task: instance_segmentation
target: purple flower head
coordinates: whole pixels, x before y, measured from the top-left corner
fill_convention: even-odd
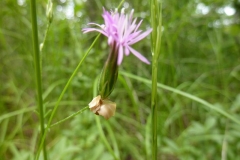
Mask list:
[[[103,7],[103,17],[105,24],[101,25],[94,23],[89,23],[90,25],[94,25],[100,28],[87,28],[83,29],[83,33],[91,32],[92,31],[96,31],[101,33],[107,37],[108,37],[108,43],[111,47],[115,43],[117,44],[118,56],[118,60],[117,62],[119,66],[122,62],[124,54],[127,56],[131,53],[133,54],[143,62],[149,64],[151,63],[142,55],[131,47],[134,43],[136,43],[144,38],[151,33],[152,29],[148,29],[147,31],[143,32],[139,28],[142,22],[142,20],[136,24],[137,18],[133,19],[133,16],[134,10],[131,11],[130,15],[126,14],[124,14],[124,9],[122,9],[121,13],[116,12],[118,11],[112,12],[110,12],[106,11]]]

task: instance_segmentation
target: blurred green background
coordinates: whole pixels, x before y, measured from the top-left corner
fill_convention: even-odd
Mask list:
[[[163,32],[159,65],[158,82],[194,95],[228,112],[234,117],[240,118],[240,0],[164,0],[163,5]],[[36,107],[36,93],[33,57],[30,2],[26,0],[1,0],[0,5],[0,134],[0,160],[24,160],[33,159],[37,148],[39,125],[38,111]],[[158,128],[159,132],[158,141],[158,158],[164,160],[235,160],[240,159],[240,127],[235,123],[204,106],[187,98],[159,88],[158,93],[158,104],[159,116]],[[103,23],[101,15],[103,6],[108,10],[117,8],[119,1],[94,0],[55,0],[53,4],[54,18],[49,30],[42,54],[43,97],[47,120],[51,111],[68,79],[97,34],[93,33],[83,34],[81,30],[89,22]],[[108,141],[113,148],[115,153],[120,159],[129,160],[141,160],[150,159],[151,155],[150,122],[150,112],[151,86],[124,76],[120,75],[116,86],[110,98],[118,104],[115,116],[107,121],[101,117],[100,118],[104,132]],[[49,159],[64,160],[109,160],[113,159],[99,136],[94,114],[86,110],[85,112],[51,129],[47,136],[47,146]],[[54,123],[87,106],[93,97],[93,85],[102,68],[108,53],[107,39],[102,35],[84,62],[63,98],[54,118]],[[126,0],[123,5],[127,12],[134,8],[136,18],[144,20],[141,29],[146,30],[150,25],[150,6],[148,1]],[[119,69],[151,80],[151,66],[142,63],[131,55],[125,58]],[[43,41],[48,22],[46,15],[46,9],[47,1],[37,0],[37,7],[39,38],[39,42]],[[151,61],[150,36],[133,46]]]

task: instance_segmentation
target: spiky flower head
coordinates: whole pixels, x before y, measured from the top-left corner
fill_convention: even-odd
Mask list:
[[[142,22],[142,19],[141,21],[137,23],[137,18],[133,19],[133,16],[134,10],[131,11],[129,15],[124,13],[124,9],[122,9],[121,13],[118,13],[117,10],[114,12],[110,11],[112,12],[106,11],[103,7],[103,12],[102,16],[104,20],[104,24],[100,25],[96,23],[89,23],[89,25],[94,25],[100,28],[87,28],[83,29],[84,34],[85,33],[95,31],[99,32],[106,36],[108,39],[108,43],[111,47],[115,44],[117,45],[118,57],[117,63],[119,66],[122,62],[124,55],[128,56],[131,53],[141,60],[141,61],[145,63],[150,64],[150,62],[142,55],[137,51],[132,48],[131,46],[144,38],[151,33],[152,29],[148,29],[148,30],[144,32],[142,30],[138,30]]]

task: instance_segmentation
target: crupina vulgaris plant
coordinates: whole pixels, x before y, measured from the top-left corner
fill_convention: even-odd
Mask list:
[[[94,113],[102,116],[107,120],[115,114],[116,107],[116,103],[112,102],[108,99],[109,96],[113,90],[118,76],[118,69],[122,62],[125,54],[127,57],[131,53],[143,62],[147,64],[151,63],[142,55],[138,51],[134,50],[131,46],[144,38],[151,33],[152,29],[148,29],[148,30],[144,32],[142,30],[138,30],[143,20],[137,23],[137,18],[133,19],[134,10],[131,11],[129,15],[125,13],[123,8],[119,14],[116,10],[111,12],[107,11],[103,8],[103,14],[102,16],[104,20],[104,24],[100,25],[95,23],[89,23],[89,25],[94,25],[99,28],[84,28],[83,31],[85,33],[95,31],[99,32],[108,38],[108,44],[110,48],[110,52],[103,68],[99,79],[98,88],[98,96],[94,98],[89,104],[90,110]]]

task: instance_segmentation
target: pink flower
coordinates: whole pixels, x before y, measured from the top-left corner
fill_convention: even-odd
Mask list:
[[[131,11],[130,15],[124,14],[124,9],[122,9],[121,13],[116,12],[110,12],[106,11],[103,7],[103,17],[105,24],[101,25],[94,23],[89,23],[90,25],[94,25],[100,28],[87,28],[83,29],[83,33],[91,32],[92,31],[96,31],[101,33],[107,37],[108,37],[108,43],[111,47],[115,43],[117,44],[118,56],[118,60],[117,62],[119,66],[122,62],[125,53],[126,57],[127,56],[131,53],[141,60],[141,61],[145,63],[150,64],[150,62],[142,55],[131,47],[134,43],[136,43],[144,38],[151,33],[152,29],[149,29],[143,33],[142,30],[138,30],[142,22],[142,20],[137,24],[136,25],[137,18],[133,19],[132,15],[133,17],[134,10]]]

